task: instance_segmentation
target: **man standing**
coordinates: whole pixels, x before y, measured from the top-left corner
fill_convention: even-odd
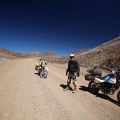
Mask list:
[[[77,88],[77,79],[76,79],[76,76],[79,77],[80,74],[80,67],[79,67],[79,63],[74,59],[74,54],[70,54],[70,61],[68,62],[68,67],[66,71],[66,76],[68,74],[68,79],[67,79],[67,87],[64,89],[64,91],[69,90],[70,87],[70,84],[71,84],[71,80],[73,81],[73,85],[74,85],[74,90],[72,91],[72,93],[75,93]],[[68,73],[69,73],[69,74]]]

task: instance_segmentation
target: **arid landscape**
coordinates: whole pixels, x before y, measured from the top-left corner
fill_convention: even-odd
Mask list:
[[[104,65],[109,66],[110,66],[111,63],[113,63],[116,69],[120,64],[120,36],[103,44],[95,47],[96,48],[89,49],[85,49],[72,52],[75,54],[75,59],[79,62],[80,66],[85,67],[91,67],[97,64],[101,67]],[[16,59],[21,58],[38,58],[38,59],[42,58],[42,59],[47,61],[51,63],[58,63],[63,64],[67,63],[69,59],[69,55],[63,56],[58,55],[52,51],[46,51],[45,53],[41,53],[40,51],[35,52],[23,53],[19,53],[14,51],[8,50],[5,48],[0,47],[0,60]]]
[[[0,47],[0,120],[59,120],[120,120],[120,106],[117,101],[117,93],[120,89],[116,91],[114,95],[105,96],[100,91],[98,95],[94,95],[89,92],[88,85],[88,81],[85,81],[84,76],[88,67],[92,67],[93,65],[98,64],[102,68],[103,65],[109,66],[113,62],[115,70],[120,64],[120,37],[114,39],[95,48],[86,50],[81,50],[73,52],[80,65],[81,70],[80,71],[80,77],[77,77],[78,85],[77,92],[73,94],[71,90],[67,91],[63,91],[63,88],[65,88],[67,79],[66,73],[67,65],[69,58],[68,56],[60,56],[51,51],[51,52],[42,53],[40,52],[32,52],[24,54],[25,53],[18,53],[14,51],[8,50],[5,48]],[[40,78],[35,69],[35,63],[39,61],[40,57],[43,61],[44,60],[48,61],[48,76],[46,79]],[[106,71],[102,70],[103,73],[103,76],[107,74]],[[70,87],[73,87],[72,83]]]

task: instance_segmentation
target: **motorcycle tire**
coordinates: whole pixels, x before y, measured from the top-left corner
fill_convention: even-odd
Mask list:
[[[40,74],[40,77],[43,78],[47,78],[48,73],[47,70],[43,70]]]
[[[90,81],[88,85],[89,89],[92,94],[96,94],[100,91],[99,90],[98,88],[95,88],[95,84],[97,84],[93,81]]]
[[[120,103],[120,90],[117,94],[117,98],[119,105]]]

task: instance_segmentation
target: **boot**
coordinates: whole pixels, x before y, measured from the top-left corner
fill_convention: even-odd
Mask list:
[[[75,87],[74,90],[73,89],[72,93],[75,93],[77,89]]]

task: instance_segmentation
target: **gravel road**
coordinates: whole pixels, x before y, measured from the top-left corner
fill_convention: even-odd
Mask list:
[[[66,84],[67,78],[65,74],[67,66],[66,65],[62,65],[50,63],[49,62],[47,66],[48,68],[48,75],[47,79],[43,79],[38,76],[37,71],[35,71],[35,63],[38,61],[35,59],[18,59],[16,60],[11,60],[7,62],[2,63],[2,61],[0,61],[0,120],[120,120],[120,107],[117,102],[116,100],[117,91],[115,94],[108,97],[104,96],[100,91],[97,96],[90,93],[87,86],[88,86],[88,82],[84,80],[84,74],[86,73],[86,69],[85,68],[81,68],[80,77],[77,78],[78,82],[78,88],[76,93],[72,93],[72,91],[71,90],[67,91],[62,91]],[[70,87],[73,87],[72,83]]]

